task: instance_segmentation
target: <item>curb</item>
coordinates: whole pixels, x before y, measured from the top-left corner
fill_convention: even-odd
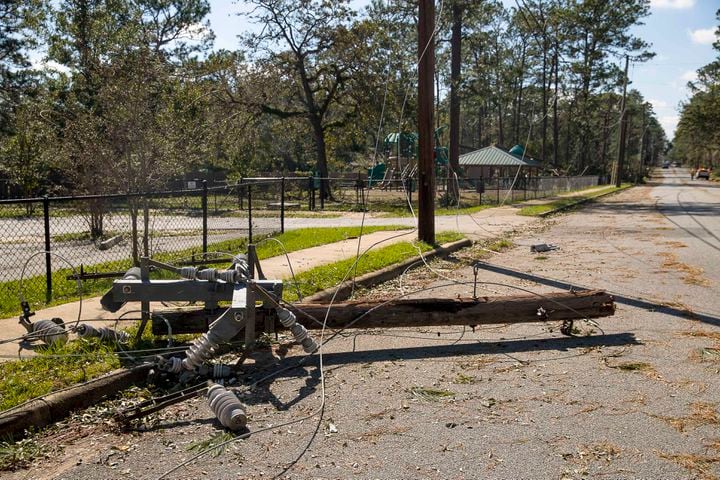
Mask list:
[[[354,282],[351,280],[344,282],[338,287],[333,287],[316,293],[303,299],[303,302],[316,303],[329,303],[335,294],[335,301],[348,299],[353,292],[354,286],[371,287],[398,277],[404,272],[422,259],[418,256],[413,257],[395,265],[391,265],[375,272],[371,272],[356,278]],[[469,239],[464,239],[443,245],[432,250],[422,256],[427,260],[439,257],[442,258],[463,248],[471,246],[473,242]]]
[[[128,369],[118,369],[96,378],[41,397],[37,397],[17,406],[0,413],[0,437],[11,437],[22,436],[26,430],[43,428],[68,416],[71,411],[88,407],[113,396],[118,392],[132,385],[145,379],[152,365],[146,364]]]
[[[605,193],[592,197],[580,200],[571,204],[566,205],[537,215],[539,217],[546,217],[577,206],[594,201],[600,198],[622,192],[631,188],[636,185],[629,185],[631,186],[621,187],[620,189]]]

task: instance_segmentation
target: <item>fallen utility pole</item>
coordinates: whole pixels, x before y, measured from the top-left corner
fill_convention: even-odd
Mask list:
[[[468,326],[481,325],[576,320],[614,315],[615,307],[613,297],[603,291],[585,291],[552,293],[540,296],[534,295],[446,299],[442,298],[406,299],[389,302],[378,300],[335,303],[327,320],[326,327],[330,329],[352,328],[356,329],[418,327],[462,325]],[[207,331],[209,321],[217,315],[199,309],[178,311],[163,311],[162,315],[153,319],[152,328],[154,335],[165,335],[169,324],[173,333],[201,333]],[[296,313],[297,321],[309,330],[322,328],[321,321],[326,317],[328,304],[301,304],[289,307]],[[272,309],[257,307],[256,312],[256,328],[259,333],[271,325],[276,329],[283,329]]]

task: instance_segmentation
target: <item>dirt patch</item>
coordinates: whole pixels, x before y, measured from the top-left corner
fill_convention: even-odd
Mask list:
[[[681,466],[690,472],[699,475],[704,480],[715,480],[718,478],[712,471],[713,464],[720,463],[720,457],[714,456],[706,456],[694,454],[671,454],[660,452],[656,452],[659,457],[673,462]]]
[[[662,268],[679,272],[683,274],[682,279],[684,283],[691,285],[696,285],[705,287],[709,287],[711,284],[709,280],[704,277],[704,269],[686,264],[679,261],[676,254],[668,252],[662,252],[657,255],[663,258]]]
[[[676,241],[664,241],[659,243],[660,244],[668,246],[672,248],[686,248],[689,246],[688,245],[682,242]]]
[[[684,432],[689,428],[696,428],[703,425],[720,425],[720,415],[718,414],[716,404],[701,402],[691,404],[692,411],[690,415],[683,417],[672,417],[656,416],[665,421],[680,432]]]

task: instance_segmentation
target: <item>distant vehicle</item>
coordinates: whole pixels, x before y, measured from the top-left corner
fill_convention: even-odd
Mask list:
[[[670,165],[673,167],[675,167],[673,168],[679,167],[679,163],[678,162],[674,162]]]
[[[670,165],[670,163],[668,162],[664,162],[662,166],[663,169],[668,169]]]
[[[696,177],[698,179],[703,178],[709,181],[710,173],[709,169],[704,168],[700,168],[697,172]]]

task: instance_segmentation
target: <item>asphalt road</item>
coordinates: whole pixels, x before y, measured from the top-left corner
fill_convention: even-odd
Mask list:
[[[586,479],[717,478],[720,474],[720,306],[718,220],[720,190],[706,181],[692,181],[685,169],[660,170],[653,184],[635,188],[535,224],[514,236],[515,247],[501,253],[489,253],[478,247],[463,251],[448,261],[432,262],[432,272],[422,268],[366,293],[368,297],[390,298],[419,289],[415,297],[470,295],[475,260],[486,262],[478,277],[481,295],[517,294],[519,288],[539,294],[575,287],[604,288],[616,295],[617,313],[594,324],[575,322],[576,336],[570,339],[559,334],[557,322],[489,326],[482,328],[395,329],[351,332],[324,347],[324,390],[317,361],[293,368],[304,354],[296,347],[276,366],[246,365],[241,380],[248,383],[276,371],[279,376],[251,391],[237,390],[249,409],[251,438],[235,442],[218,457],[206,456],[172,474],[167,478],[279,478]],[[64,449],[30,469],[6,475],[9,479],[93,479],[116,478],[154,479],[197,453],[189,450],[221,431],[203,399],[195,399],[162,411],[134,430],[120,431],[107,422],[117,404],[107,404],[80,414],[39,440],[47,445],[64,444]],[[541,242],[556,243],[560,249],[541,254],[530,253],[530,245]]]

